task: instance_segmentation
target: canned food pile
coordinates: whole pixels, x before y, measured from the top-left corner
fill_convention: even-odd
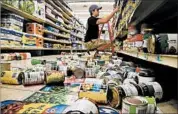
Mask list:
[[[123,113],[132,114],[155,114],[157,110],[156,102],[161,100],[163,96],[163,91],[161,85],[155,81],[155,74],[153,70],[148,68],[136,67],[137,65],[132,62],[123,61],[123,59],[116,56],[107,55],[107,56],[100,52],[96,58],[87,58],[80,54],[72,54],[68,55],[63,53],[53,61],[33,59],[31,59],[31,63],[33,67],[29,68],[25,68],[20,71],[3,71],[0,78],[2,83],[11,84],[23,84],[24,86],[29,85],[46,84],[46,87],[43,88],[27,98],[21,103],[24,103],[22,107],[27,107],[14,112],[19,113],[24,113],[25,111],[33,113],[38,113],[32,111],[37,111],[40,113],[49,113],[53,108],[58,107],[55,111],[55,113],[78,113],[76,112],[85,113],[98,113],[125,114]],[[30,110],[27,105],[32,105],[36,106],[30,111]],[[44,107],[40,109],[35,109],[41,105],[44,105]],[[6,112],[5,108],[1,106],[1,111]],[[32,104],[36,102],[36,105]]]

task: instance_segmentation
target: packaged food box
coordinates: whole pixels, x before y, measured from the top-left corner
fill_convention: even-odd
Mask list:
[[[107,96],[108,86],[104,85],[97,84],[91,83],[84,83],[80,85],[79,98],[88,98],[98,103],[106,104],[107,102]]]
[[[27,23],[26,28],[26,32],[32,34],[41,35],[41,37],[44,33],[44,29],[43,25],[36,23]]]
[[[45,5],[45,1],[43,0],[35,0],[33,1],[35,8],[33,15],[39,18],[44,19],[45,19],[45,7],[46,9]]]
[[[36,42],[37,38],[35,35],[29,34],[24,34],[22,38],[22,42],[24,46],[36,46]]]
[[[5,28],[0,28],[1,32],[0,30],[0,36],[1,40],[14,40],[13,37],[12,31]]]
[[[43,47],[44,43],[44,38],[43,37],[37,36],[36,42],[36,46],[39,47]]]
[[[16,30],[22,32],[23,30],[23,26],[24,18],[18,15],[11,13],[2,13],[2,16],[1,27],[4,27],[9,29]]]

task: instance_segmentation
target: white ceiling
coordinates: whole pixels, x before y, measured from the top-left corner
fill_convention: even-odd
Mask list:
[[[89,11],[88,10],[90,6],[90,5],[95,4],[99,6],[102,6],[102,10],[100,10],[100,16],[98,17],[102,17],[109,14],[113,9],[113,6],[114,2],[78,2],[74,3],[68,3],[69,7],[73,10],[73,12],[76,16],[77,17],[78,17],[81,22],[82,22],[85,26],[88,18],[89,17],[90,17]]]

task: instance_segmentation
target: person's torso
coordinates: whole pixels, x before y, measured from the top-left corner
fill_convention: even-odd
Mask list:
[[[99,34],[99,26],[97,25],[95,20],[97,20],[97,18],[92,16],[88,19],[87,25],[88,23],[87,27],[88,25],[87,30],[86,36],[88,40],[89,38],[89,40],[92,39],[97,39]]]

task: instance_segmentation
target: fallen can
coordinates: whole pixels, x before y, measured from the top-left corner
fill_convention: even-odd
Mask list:
[[[22,84],[22,77],[21,72],[6,71],[5,71],[3,72],[1,72],[1,78],[0,76],[1,83],[6,84],[18,85]]]
[[[24,86],[31,85],[43,84],[45,79],[45,72],[43,71],[39,71],[41,72],[25,72],[21,73],[23,74],[23,80],[22,81]]]
[[[90,114],[99,114],[99,110],[97,106],[92,102],[86,99],[80,99],[78,100],[74,103],[66,108],[62,113],[66,113],[67,114],[71,113],[75,113]]]
[[[148,103],[148,101],[143,97],[137,96],[133,96],[131,97],[125,97],[127,98],[123,99],[122,106],[122,114],[146,114]]]

